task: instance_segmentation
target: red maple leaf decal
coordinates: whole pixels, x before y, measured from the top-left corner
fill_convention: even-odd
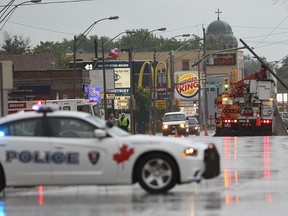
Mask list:
[[[132,148],[128,149],[128,145],[125,144],[124,143],[120,149],[120,152],[119,153],[115,153],[113,156],[113,160],[114,160],[118,163],[116,164],[124,163],[124,161],[129,160],[129,159],[134,152],[134,148]]]

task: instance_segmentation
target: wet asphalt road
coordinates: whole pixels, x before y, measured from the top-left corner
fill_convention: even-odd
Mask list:
[[[221,175],[215,179],[203,181],[199,184],[194,183],[177,186],[169,193],[164,195],[149,195],[137,185],[129,186],[108,186],[47,187],[27,188],[10,188],[6,189],[5,195],[1,194],[0,199],[0,216],[17,215],[29,216],[54,215],[72,216],[77,215],[96,215],[103,216],[114,215],[127,216],[136,215],[144,216],[148,215],[163,216],[196,216],[200,215],[207,216],[239,216],[248,215],[271,216],[288,215],[288,137],[213,137],[211,133],[207,136],[191,136],[187,139],[205,141],[211,141],[215,143],[221,156]]]

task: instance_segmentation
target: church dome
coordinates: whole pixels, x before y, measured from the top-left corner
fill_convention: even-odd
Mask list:
[[[215,21],[214,21],[210,24],[209,25],[207,29],[207,34],[233,34],[231,26],[226,22],[219,19]]]
[[[234,48],[238,47],[238,43],[236,38],[233,34],[232,28],[231,27],[227,22],[220,20],[219,14],[221,13],[218,8],[218,11],[214,13],[218,13],[218,15],[217,20],[214,21],[208,25],[206,32],[206,48],[210,50],[225,49]]]
[[[233,34],[225,34],[227,35],[223,36],[220,42],[220,45],[222,49],[226,49],[239,47],[238,46],[238,42],[236,38]]]

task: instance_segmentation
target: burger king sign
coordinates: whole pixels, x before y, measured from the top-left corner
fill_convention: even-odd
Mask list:
[[[188,71],[184,71],[186,72],[180,71],[182,72],[175,72],[175,98],[180,99],[184,99],[182,100],[189,99],[193,99],[198,94],[199,90],[198,76],[197,73],[199,72]]]

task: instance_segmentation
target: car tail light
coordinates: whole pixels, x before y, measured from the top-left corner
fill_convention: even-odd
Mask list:
[[[251,125],[251,123],[244,123],[243,126],[246,127],[250,127]]]
[[[265,119],[261,120],[261,123],[266,124],[271,124],[272,122],[272,120],[268,119]]]
[[[227,124],[236,123],[239,121],[236,119],[226,119],[222,121],[225,123],[229,123]]]

